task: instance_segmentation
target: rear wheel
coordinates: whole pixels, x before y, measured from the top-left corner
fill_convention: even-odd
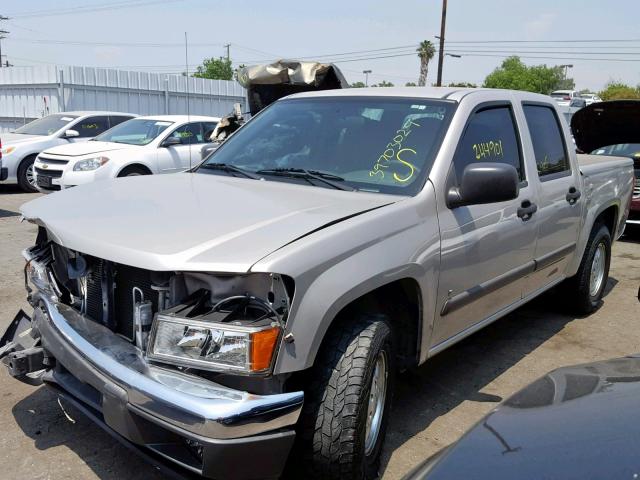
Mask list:
[[[312,373],[309,386],[305,393],[305,403],[299,425],[298,440],[299,458],[305,477],[329,479],[369,479],[378,477],[379,459],[389,414],[394,378],[394,355],[391,329],[384,316],[366,316],[352,322],[344,323],[329,333]]]
[[[17,178],[18,184],[21,189],[26,192],[37,192],[36,184],[34,174],[34,167],[35,155],[24,158],[18,167],[17,174]]]
[[[590,314],[599,307],[606,288],[611,258],[611,236],[608,228],[601,224],[594,226],[589,239],[577,274],[566,281],[565,290],[571,299],[573,310],[580,314]]]

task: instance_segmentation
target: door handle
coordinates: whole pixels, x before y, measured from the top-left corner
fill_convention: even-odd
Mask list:
[[[521,204],[521,207],[518,208],[517,213],[518,217],[524,221],[528,221],[537,210],[537,204],[533,203],[528,200],[524,200]]]
[[[566,195],[566,201],[571,205],[575,204],[581,196],[581,192],[574,187],[571,187]]]

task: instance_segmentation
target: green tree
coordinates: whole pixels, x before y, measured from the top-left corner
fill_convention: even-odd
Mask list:
[[[469,88],[477,88],[477,85],[469,82],[453,82],[448,84],[448,87],[452,87]]]
[[[353,88],[361,88],[365,87],[365,83],[360,81],[358,81],[351,84],[352,89]]]
[[[620,82],[610,81],[599,94],[602,99],[606,101],[610,100],[629,99],[640,99],[640,85],[635,88]]]
[[[435,52],[435,48],[431,41],[426,40],[421,42],[417,50],[416,49],[420,62],[420,71],[418,83],[418,86],[425,86],[428,72],[428,67],[430,60],[434,58]]]
[[[380,83],[372,85],[372,87],[392,87],[395,85],[392,83],[384,80],[380,82]]]
[[[504,60],[502,64],[486,77],[483,86],[489,88],[496,88],[520,90],[548,94],[554,90],[561,89],[571,89],[575,86],[573,79],[565,79],[563,67],[557,66],[549,67],[545,65],[537,65],[529,67],[522,62],[519,57],[513,56]]]
[[[406,85],[404,86],[409,87],[414,87],[418,85],[414,82],[408,82],[404,84]]]
[[[231,60],[223,57],[215,58],[204,58],[202,65],[198,66],[195,73],[194,72],[193,77],[204,78],[218,80],[232,80],[234,77],[234,72]]]

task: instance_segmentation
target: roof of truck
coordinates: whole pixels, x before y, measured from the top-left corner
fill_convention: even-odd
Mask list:
[[[285,98],[341,97],[349,97],[362,96],[419,98],[459,100],[463,97],[471,94],[492,92],[497,93],[508,93],[523,99],[527,98],[541,100],[551,102],[550,96],[534,93],[521,91],[481,88],[436,87],[369,87],[365,88],[353,88],[316,91],[298,93]]]

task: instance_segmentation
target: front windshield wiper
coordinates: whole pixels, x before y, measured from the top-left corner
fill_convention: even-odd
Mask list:
[[[344,183],[345,179],[339,176],[329,173],[314,170],[310,170],[299,168],[275,168],[273,169],[267,169],[259,170],[255,173],[260,174],[282,176],[288,176],[294,178],[313,179],[340,190],[355,191],[358,189],[345,184],[335,183],[339,181]]]
[[[261,177],[243,169],[239,167],[232,165],[224,163],[204,163],[199,168],[203,169],[218,170],[230,173],[237,173],[246,177],[257,180],[261,180]]]

